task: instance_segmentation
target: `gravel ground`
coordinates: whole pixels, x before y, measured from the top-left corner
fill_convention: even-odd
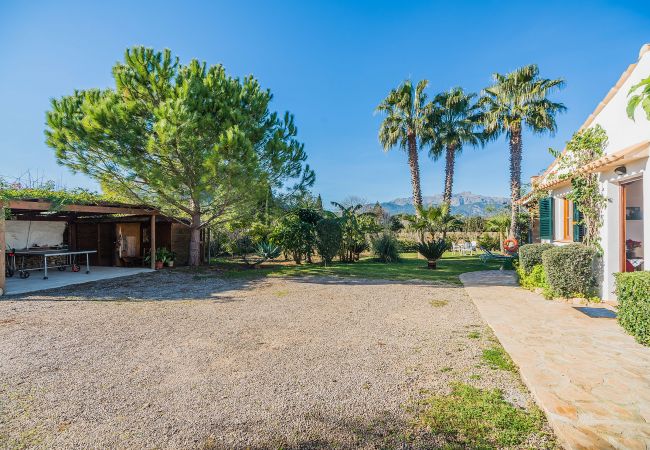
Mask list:
[[[247,280],[224,280],[212,275],[200,277],[178,270],[100,282],[0,301],[0,446],[58,448],[362,448],[397,447],[413,427],[409,407],[423,392],[448,392],[452,379],[483,387],[500,387],[514,404],[525,405],[531,400],[515,373],[487,368],[481,361],[481,350],[493,345],[492,334],[461,287],[414,283],[312,278]],[[481,337],[474,340],[467,335],[477,330]],[[422,447],[428,438],[418,439]]]

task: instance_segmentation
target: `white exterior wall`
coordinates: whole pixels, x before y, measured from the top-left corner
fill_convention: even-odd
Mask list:
[[[603,223],[601,230],[601,243],[604,252],[602,264],[603,272],[600,277],[600,292],[603,299],[615,299],[615,285],[614,274],[620,271],[621,232],[620,228],[620,184],[643,176],[643,197],[645,257],[648,261],[645,265],[645,270],[650,270],[650,173],[645,174],[650,168],[650,161],[646,158],[625,164],[627,171],[625,176],[618,176],[611,170],[600,175],[602,191],[608,197],[608,203],[604,212]],[[607,154],[614,153],[636,144],[650,140],[650,122],[646,119],[644,111],[639,107],[636,111],[634,121],[628,118],[626,111],[631,86],[650,76],[650,51],[646,51],[641,57],[630,75],[600,112],[596,116],[590,126],[599,125],[605,129],[608,139]],[[557,201],[571,188],[565,187],[550,192],[556,200],[554,211],[554,243],[559,245],[563,236],[561,202]]]
[[[650,123],[646,118],[641,107],[637,108],[634,121],[628,118],[626,111],[629,98],[628,94],[631,87],[650,75],[650,51],[647,51],[638,62],[632,73],[614,96],[598,114],[590,126],[600,125],[607,131],[608,141],[607,154],[616,152],[630,146],[650,139]]]

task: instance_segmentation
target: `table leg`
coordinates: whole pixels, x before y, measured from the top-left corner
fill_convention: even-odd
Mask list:
[[[47,260],[47,256],[44,255],[44,280],[47,280],[48,278],[48,271]]]
[[[90,254],[86,253],[86,265],[87,267],[86,274],[89,274],[90,273],[89,264],[89,255]]]

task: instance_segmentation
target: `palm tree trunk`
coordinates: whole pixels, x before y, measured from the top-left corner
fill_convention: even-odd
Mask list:
[[[518,126],[512,126],[509,133],[510,137],[509,141],[510,153],[510,167],[511,201],[511,223],[509,233],[509,238],[516,238],[519,233],[517,217],[519,210],[519,206],[516,202],[520,199],[521,187],[521,174],[522,152],[522,141],[521,128]]]
[[[443,202],[450,206],[451,206],[452,192],[454,172],[455,160],[455,145],[449,145],[446,149],[446,156],[445,179],[445,184],[443,196]]]
[[[422,206],[422,198],[420,182],[419,164],[418,160],[417,145],[415,134],[409,133],[408,138],[408,143],[409,147],[408,152],[408,162],[410,167],[413,196],[413,201],[416,211],[416,216],[420,217],[419,210]]]

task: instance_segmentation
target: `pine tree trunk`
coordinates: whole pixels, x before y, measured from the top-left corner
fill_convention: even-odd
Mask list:
[[[446,155],[445,178],[445,184],[443,196],[443,202],[447,204],[450,208],[451,204],[453,183],[455,160],[455,145],[449,145],[446,149]]]
[[[522,140],[521,129],[518,125],[510,128],[510,138],[509,142],[510,152],[510,173],[511,195],[511,223],[509,233],[509,238],[517,238],[519,234],[517,219],[519,210],[519,206],[516,202],[520,199],[521,187],[521,174],[522,152]]]
[[[200,266],[200,232],[201,214],[195,214],[191,216],[190,231],[190,237],[189,260],[189,266]]]
[[[409,133],[408,138],[408,161],[410,169],[413,194],[413,201],[416,211],[416,215],[419,216],[419,210],[422,206],[422,197],[420,183],[420,178],[418,157],[416,137],[414,133]]]

